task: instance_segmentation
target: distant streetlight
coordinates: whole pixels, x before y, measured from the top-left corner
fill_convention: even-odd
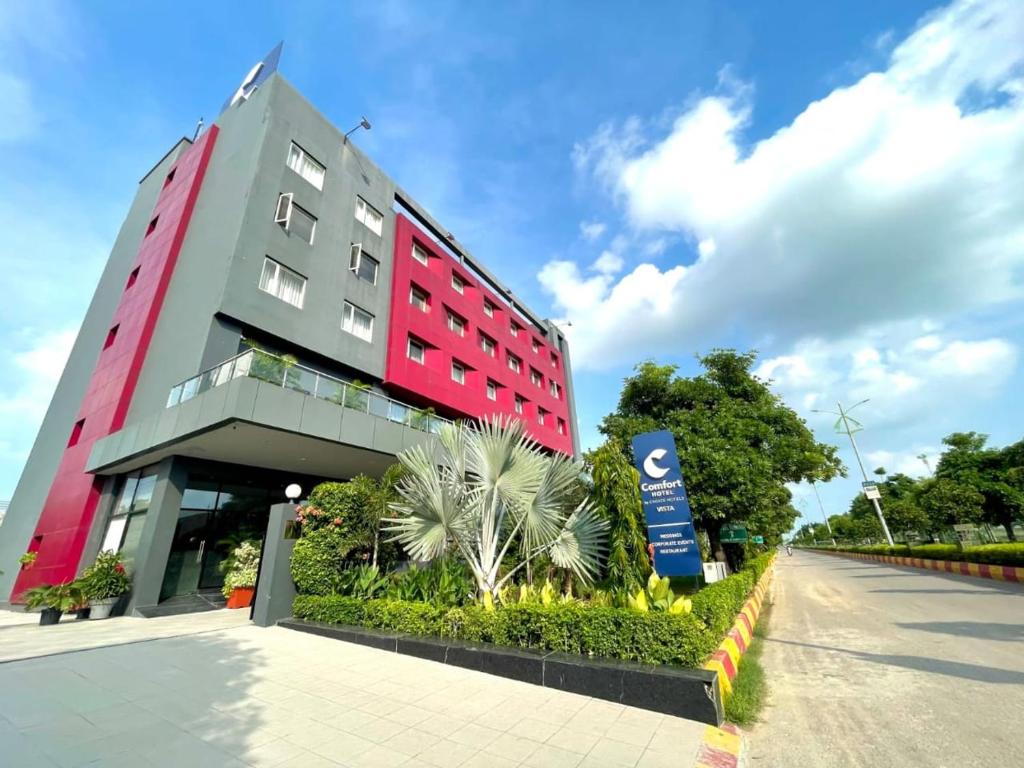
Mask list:
[[[360,123],[350,130],[344,134],[344,139],[346,142],[348,137],[359,129],[370,130],[371,126],[370,122],[364,117],[362,117]]]
[[[865,399],[846,409],[837,401],[838,411],[811,410],[815,413],[828,413],[839,417],[835,425],[836,432],[847,434],[863,476],[864,484],[868,486],[869,480],[860,455],[853,433],[863,429],[863,425],[848,415],[851,410],[869,401]],[[889,546],[893,546],[894,543],[883,514],[878,498],[869,496],[876,512]]]
[[[818,502],[819,507],[833,545],[834,547],[836,544],[833,532],[827,515],[824,509],[815,481],[811,480],[811,484]]]

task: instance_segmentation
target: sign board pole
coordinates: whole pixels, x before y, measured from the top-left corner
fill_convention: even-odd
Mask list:
[[[668,430],[639,434],[633,438],[632,445],[637,469],[640,474],[640,490],[648,528],[648,538],[654,551],[654,568],[661,576],[693,576],[702,573],[702,561],[692,521],[692,517],[673,436]]]

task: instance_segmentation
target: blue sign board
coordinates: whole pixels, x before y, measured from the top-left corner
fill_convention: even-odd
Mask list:
[[[702,563],[686,492],[672,433],[664,430],[637,435],[631,440],[637,469],[640,474],[640,490],[648,528],[648,537],[654,552],[654,568],[660,576],[687,576],[702,573]]]

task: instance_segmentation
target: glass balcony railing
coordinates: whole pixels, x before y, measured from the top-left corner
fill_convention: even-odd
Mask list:
[[[173,387],[168,398],[167,407],[173,407],[209,390],[240,377],[248,377],[286,388],[351,409],[379,417],[423,431],[436,434],[449,420],[374,392],[368,388],[320,373],[289,360],[260,350],[250,349]]]

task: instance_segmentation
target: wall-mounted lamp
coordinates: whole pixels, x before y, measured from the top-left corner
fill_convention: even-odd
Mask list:
[[[363,116],[359,124],[344,134],[345,141],[353,133],[360,129],[370,130],[372,126],[368,120]]]

